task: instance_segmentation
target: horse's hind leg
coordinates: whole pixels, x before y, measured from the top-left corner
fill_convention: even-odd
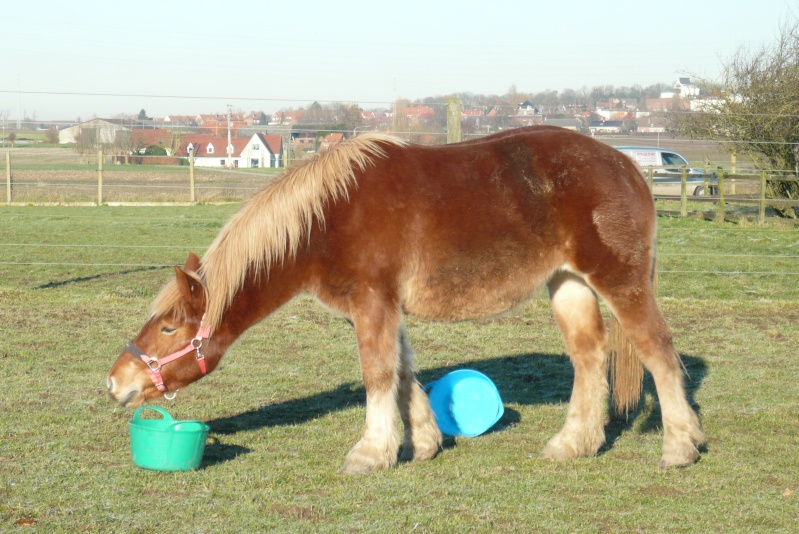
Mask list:
[[[403,461],[431,459],[437,454],[442,442],[442,437],[435,420],[428,398],[416,378],[413,360],[413,353],[403,327],[399,335],[399,367],[398,404],[400,413],[404,426],[404,437],[400,459]]]
[[[548,285],[555,318],[563,333],[574,368],[574,384],[565,425],[547,444],[542,454],[544,458],[563,460],[594,455],[604,442],[605,409],[608,390],[606,367],[606,331],[600,312],[596,295],[581,278],[573,274],[562,271],[555,274]]]
[[[699,458],[697,447],[705,442],[698,418],[688,402],[684,386],[681,366],[672,339],[672,335],[656,303],[648,275],[642,274],[638,283],[610,291],[603,291],[601,282],[597,282],[595,286],[611,308],[619,321],[623,330],[636,349],[637,355],[653,377],[661,407],[664,432],[661,468],[688,466]]]

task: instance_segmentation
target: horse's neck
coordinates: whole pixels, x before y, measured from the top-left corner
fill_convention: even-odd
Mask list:
[[[250,276],[233,298],[230,305],[222,316],[221,322],[212,335],[216,340],[217,347],[222,353],[249,328],[266,317],[293,298],[297,294],[308,288],[306,263],[303,258],[295,258],[275,267],[267,274],[263,274],[257,278]]]

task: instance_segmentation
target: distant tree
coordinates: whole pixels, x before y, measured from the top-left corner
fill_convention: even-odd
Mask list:
[[[131,132],[126,130],[117,130],[115,134],[113,149],[116,154],[121,155],[125,158],[125,163],[129,164],[129,158],[134,142],[131,135]]]
[[[55,145],[59,144],[59,133],[56,127],[50,127],[46,133],[46,139],[47,143]]]
[[[143,137],[139,134],[132,140],[131,145],[131,152],[135,154],[143,154],[145,147],[146,149],[145,143]]]
[[[17,138],[16,132],[12,131],[7,136],[7,140],[11,143],[12,149],[14,146],[14,144]]]
[[[505,103],[511,106],[516,106],[521,103],[526,99],[526,95],[519,93],[515,84],[512,84],[506,93],[505,98]]]
[[[723,66],[722,81],[719,86],[700,79],[699,84],[713,99],[700,111],[689,113],[671,113],[672,128],[678,133],[691,137],[725,141],[722,145],[726,150],[753,158],[761,167],[798,174],[799,160],[799,18],[781,25],[777,42],[772,46],[765,46],[753,51],[743,47]],[[799,200],[799,182],[769,181],[767,187],[769,197]],[[797,218],[797,209],[774,207],[776,211],[787,217]]]
[[[579,97],[576,90],[567,88],[561,91],[559,98],[560,102],[564,107],[577,106],[579,101]]]
[[[392,132],[397,134],[409,131],[408,119],[406,113],[406,109],[410,103],[408,100],[403,99],[399,99],[394,102],[392,122]]]
[[[347,106],[342,104],[339,107],[336,112],[337,120],[343,130],[352,133],[354,129],[361,125],[363,120],[362,117],[362,109],[355,104]]]
[[[540,109],[543,114],[551,115],[552,114],[557,113],[558,108],[561,103],[558,92],[550,89],[533,95],[533,102],[536,107]]]
[[[138,120],[146,120],[149,118],[146,113],[144,109],[141,109],[137,116]]]
[[[183,131],[179,129],[170,130],[168,144],[166,148],[167,155],[171,156],[175,156],[178,152],[182,143]]]
[[[98,145],[97,140],[97,132],[96,128],[81,128],[75,137],[76,141],[76,150],[81,155],[92,152]]]

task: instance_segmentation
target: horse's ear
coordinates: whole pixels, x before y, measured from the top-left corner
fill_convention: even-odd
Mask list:
[[[183,268],[184,271],[188,271],[199,272],[200,267],[201,265],[201,261],[199,257],[194,253],[190,252],[186,261]]]
[[[205,305],[205,297],[203,284],[193,276],[186,274],[186,267],[182,268],[174,266],[177,284],[185,302],[189,303],[189,306],[197,313],[202,313]]]

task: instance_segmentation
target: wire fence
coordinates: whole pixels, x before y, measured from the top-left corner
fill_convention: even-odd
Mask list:
[[[109,291],[116,291],[118,277],[131,277],[138,284],[154,287],[153,282],[168,280],[172,267],[183,263],[189,250],[202,256],[218,231],[237,208],[235,204],[178,207],[139,207],[104,209],[81,207],[66,209],[52,207],[12,207],[0,209],[0,224],[5,230],[0,239],[0,291],[23,287],[45,288],[96,280]],[[782,225],[716,225],[711,223],[670,218],[661,224],[657,235],[659,294],[666,298],[695,300],[704,298],[786,300],[799,299],[799,235],[793,227]],[[536,298],[547,298],[543,291]],[[151,270],[162,274],[150,275]]]
[[[237,169],[196,167],[186,164],[165,164],[176,158],[152,156],[149,164],[123,164],[116,156],[99,153],[84,155],[73,153],[63,149],[23,149],[6,153],[6,204],[114,204],[137,203],[194,203],[233,202],[246,200],[272,180],[278,173],[278,169]]]
[[[21,148],[5,150],[6,204],[113,205],[136,204],[184,204],[244,201],[275,179],[282,169],[277,168],[236,168],[192,166],[187,158],[164,156],[149,156],[142,158],[130,158],[99,152],[80,154],[71,149],[57,148]],[[720,144],[716,142],[670,139],[649,136],[645,138],[603,137],[601,141],[613,145],[637,142],[683,151],[690,159],[701,162],[706,178],[704,187],[697,187],[695,182],[685,184],[686,177],[663,167],[651,167],[643,169],[652,185],[658,209],[663,213],[724,219],[745,217],[762,221],[780,214],[780,210],[789,207],[799,207],[799,199],[771,199],[768,185],[778,181],[797,182],[796,176],[783,172],[756,169],[751,161],[739,161],[726,155]],[[301,155],[288,150],[297,158]]]

